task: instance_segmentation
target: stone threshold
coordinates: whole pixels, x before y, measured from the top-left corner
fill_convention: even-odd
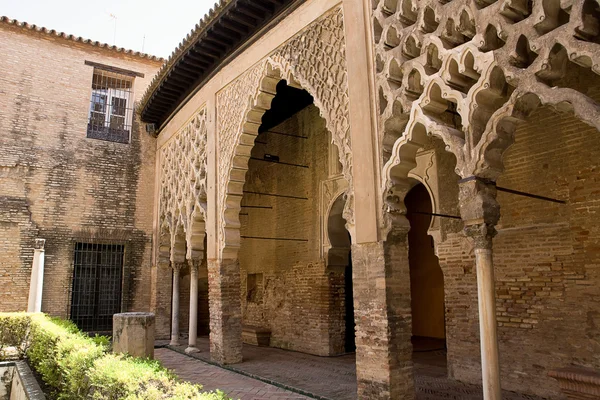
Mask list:
[[[229,365],[222,365],[193,353],[189,354],[184,351],[186,350],[169,345],[155,345],[155,348],[166,348],[170,350],[220,368],[226,370],[275,386],[307,397],[319,400],[336,400],[324,396],[309,392],[305,390],[272,380],[272,379],[253,374],[234,367]]]

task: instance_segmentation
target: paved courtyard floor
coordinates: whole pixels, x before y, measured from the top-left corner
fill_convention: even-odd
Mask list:
[[[246,400],[272,399],[287,400],[314,398],[326,400],[356,400],[356,378],[354,354],[335,357],[322,357],[278,349],[243,345],[243,363],[230,366],[225,369],[205,362],[210,360],[208,338],[198,338],[199,352],[190,356],[183,354],[186,346],[181,346],[156,349],[156,358],[162,361],[166,367],[172,369],[183,379],[202,384],[208,390],[219,388],[235,399]],[[415,383],[418,400],[482,400],[481,386],[460,383],[446,378],[445,351],[426,347],[420,351],[416,351],[414,356],[415,366]],[[540,398],[503,391],[503,400],[541,400]]]

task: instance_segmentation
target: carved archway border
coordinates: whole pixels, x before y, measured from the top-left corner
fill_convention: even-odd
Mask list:
[[[321,231],[321,239],[320,243],[321,251],[321,255],[326,261],[328,258],[328,253],[332,246],[329,234],[329,217],[333,207],[340,197],[346,195],[348,191],[348,182],[341,176],[321,182],[321,187],[320,210],[322,222]],[[346,223],[345,230],[352,234]],[[333,188],[333,191],[328,190]]]
[[[219,137],[219,184],[221,219],[221,234],[220,241],[221,257],[225,259],[235,259],[241,242],[239,215],[241,202],[250,153],[260,126],[262,116],[270,107],[276,92],[276,84],[284,78],[289,85],[304,89],[313,96],[314,103],[325,120],[333,142],[337,146],[344,176],[349,183],[344,215],[349,225],[353,225],[352,160],[349,130],[347,73],[342,8],[338,7],[324,15],[231,84],[217,94],[217,114]]]

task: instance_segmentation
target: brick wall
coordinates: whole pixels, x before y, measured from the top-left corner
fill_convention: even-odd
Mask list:
[[[308,241],[266,240],[243,238],[239,257],[242,277],[242,304],[244,324],[270,328],[272,332],[271,341],[272,346],[323,355],[335,354],[343,351],[344,321],[344,297],[343,272],[328,271],[321,255],[321,235],[319,203],[320,182],[328,177],[328,147],[329,135],[316,107],[310,106],[271,130],[307,137],[302,139],[269,133],[262,134],[257,141],[268,144],[256,143],[251,156],[262,159],[265,153],[279,156],[281,162],[305,165],[309,168],[251,160],[244,190],[298,196],[309,200],[271,197],[246,193],[241,205],[269,206],[273,209],[258,209],[242,208],[241,223],[241,235],[272,238],[303,239]],[[262,274],[262,277],[251,277],[251,281],[262,281],[258,288],[259,296],[247,296],[248,274]]]
[[[46,238],[45,277],[42,310],[66,318],[69,314],[69,300],[72,274],[73,240],[116,240],[126,245],[126,257],[124,305],[127,310],[147,310],[150,305],[150,267],[154,174],[155,140],[145,133],[138,121],[134,121],[130,144],[119,144],[86,138],[93,67],[84,64],[85,60],[143,73],[145,78],[136,77],[134,83],[134,98],[139,99],[159,65],[157,61],[150,61],[12,26],[0,25],[0,136],[0,244],[0,284],[3,288],[0,311],[25,310],[27,303],[34,237]]]
[[[600,229],[598,225],[600,184],[600,147],[599,132],[568,114],[560,114],[543,107],[520,125],[515,135],[516,142],[508,151],[504,159],[506,171],[498,181],[499,186],[569,201],[566,205],[541,201],[500,192],[498,196],[502,215],[494,245],[502,382],[503,388],[555,398],[562,398],[555,381],[547,376],[548,370],[571,365],[600,368],[600,300],[598,288],[600,284]],[[471,247],[459,230],[455,227],[447,230],[446,240],[438,244],[437,249],[445,280],[448,363],[450,375],[458,379],[471,382],[480,382],[480,365],[476,275]]]

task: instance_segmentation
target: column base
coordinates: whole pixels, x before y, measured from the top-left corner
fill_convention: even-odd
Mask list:
[[[200,352],[201,351],[197,348],[193,346],[190,346],[186,348],[185,351],[186,354],[191,354]]]
[[[171,339],[170,343],[168,344],[171,346],[179,346],[180,344],[178,339]]]

